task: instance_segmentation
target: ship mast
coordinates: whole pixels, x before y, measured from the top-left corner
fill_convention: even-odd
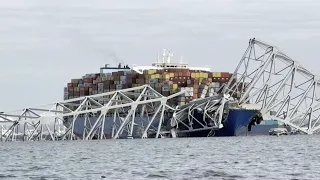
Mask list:
[[[163,55],[162,59],[163,63],[167,63],[170,64],[171,62],[171,57],[173,57],[173,53],[170,51],[165,50],[167,49],[163,49],[163,52],[162,57]]]
[[[179,63],[180,61],[180,64],[183,64],[183,56],[181,55],[180,59]]]

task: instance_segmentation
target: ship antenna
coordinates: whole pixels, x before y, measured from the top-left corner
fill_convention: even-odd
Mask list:
[[[170,63],[171,61],[171,57],[173,57],[173,54],[170,50],[167,57],[167,63]]]
[[[181,54],[180,63],[181,65],[183,62],[183,56]]]
[[[166,51],[166,49],[163,49],[163,52],[162,57],[163,55],[162,59],[163,63],[165,63]]]

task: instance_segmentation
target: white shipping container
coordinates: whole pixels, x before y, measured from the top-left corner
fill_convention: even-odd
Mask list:
[[[181,87],[181,91],[186,91],[184,94],[184,95],[190,97],[188,96],[193,96],[193,87]]]
[[[191,91],[187,91],[186,93],[185,91],[185,96],[187,96],[188,97],[193,96],[193,92]]]
[[[216,82],[212,83],[212,85],[215,89],[216,88],[220,87],[220,83],[219,82]]]
[[[214,95],[215,93],[215,92],[214,88],[210,88],[209,91],[209,95],[210,97]]]

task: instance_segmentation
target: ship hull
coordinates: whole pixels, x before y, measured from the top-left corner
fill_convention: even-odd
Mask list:
[[[262,121],[260,124],[255,125],[251,127],[251,130],[247,130],[250,123],[252,117],[258,112],[257,110],[237,109],[230,109],[228,115],[226,119],[223,123],[223,128],[216,130],[213,131],[215,132],[209,132],[212,130],[206,130],[184,133],[178,133],[178,136],[195,137],[204,137],[213,136],[217,137],[232,136],[248,136],[263,135],[267,135],[269,134],[269,130],[272,128],[280,127],[280,125],[278,125],[277,121],[269,120]]]

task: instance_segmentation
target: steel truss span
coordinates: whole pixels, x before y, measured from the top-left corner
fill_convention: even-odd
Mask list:
[[[176,110],[169,106],[167,102],[175,97],[185,93],[185,90],[167,97],[163,96],[148,85],[143,86],[137,87],[83,97],[63,101],[37,107],[29,108],[17,111],[0,113],[1,129],[1,141],[14,141],[21,140],[25,141],[36,140],[71,140],[80,139],[84,140],[113,138],[114,139],[121,138],[121,136],[130,137],[146,138],[152,135],[156,138],[161,137],[162,133],[162,127],[167,112]],[[76,122],[82,119],[81,124],[83,124],[83,130],[80,135],[75,132]],[[110,138],[105,132],[105,123],[112,124]],[[140,118],[137,122],[138,115]],[[6,125],[6,130],[3,126]],[[108,115],[109,119],[106,118]]]
[[[248,48],[243,56],[232,77],[225,88],[223,92],[232,96],[235,95],[239,98],[239,105],[252,103],[260,105],[262,114],[264,119],[273,119],[288,125],[294,129],[307,134],[313,134],[318,132],[320,128],[320,96],[319,77],[315,74],[305,69],[296,61],[292,59],[276,47],[254,39],[250,39]]]

